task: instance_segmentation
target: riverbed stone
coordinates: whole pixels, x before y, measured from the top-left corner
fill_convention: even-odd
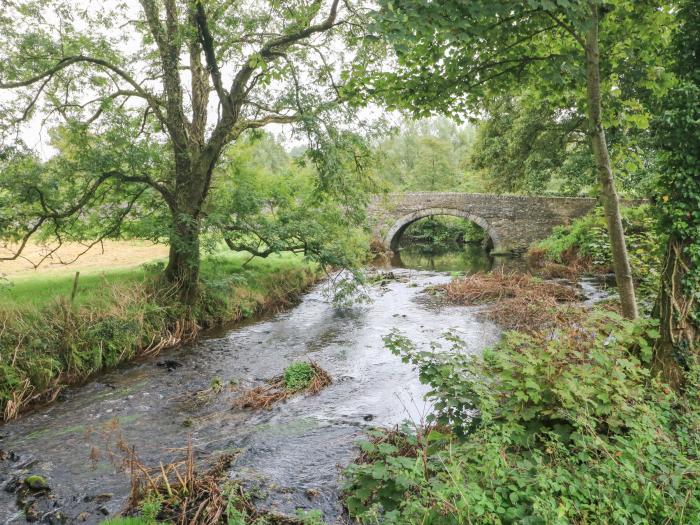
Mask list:
[[[29,488],[33,490],[49,490],[49,484],[43,476],[37,475],[28,475],[24,480],[24,484]]]

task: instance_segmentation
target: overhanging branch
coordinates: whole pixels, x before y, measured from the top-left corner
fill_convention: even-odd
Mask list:
[[[134,91],[133,96],[138,96],[146,100],[151,108],[164,125],[166,121],[163,114],[160,100],[154,95],[145,90],[131,75],[121,68],[103,59],[82,55],[77,55],[59,60],[54,66],[36,75],[27,79],[11,82],[4,82],[0,81],[0,89],[13,89],[30,86],[45,79],[50,79],[54,74],[67,68],[74,64],[87,63],[102,67],[111,71],[120,77],[132,87]]]
[[[48,221],[57,221],[68,218],[83,209],[94,197],[99,188],[108,180],[113,179],[129,183],[140,183],[153,188],[160,192],[166,202],[170,205],[174,205],[174,199],[171,193],[164,187],[147,176],[127,175],[117,171],[110,171],[102,174],[89,185],[75,204],[61,211],[56,210],[49,205],[43,191],[36,187],[30,187],[29,190],[35,192],[38,196],[38,201],[42,212],[37,214],[37,221],[21,238],[19,247],[12,255],[0,257],[0,260],[15,260],[21,255],[32,235],[36,233],[42,225]],[[133,205],[133,201],[128,207],[129,212]],[[141,196],[143,190],[136,195]]]

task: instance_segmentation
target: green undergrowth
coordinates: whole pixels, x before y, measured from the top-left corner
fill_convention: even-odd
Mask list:
[[[95,372],[141,355],[153,355],[160,350],[191,338],[199,329],[249,317],[259,312],[279,309],[288,305],[318,277],[315,268],[300,257],[286,254],[244,264],[248,258],[242,254],[206,258],[203,263],[201,277],[201,299],[192,310],[187,310],[159,283],[160,265],[153,265],[132,270],[81,277],[74,303],[70,302],[72,276],[63,276],[19,281],[0,291],[0,409],[3,419],[10,419],[31,404],[51,399],[66,385],[82,381]]]
[[[409,246],[417,245],[424,248],[424,252],[439,253],[453,249],[459,243],[479,243],[483,242],[485,234],[484,230],[474,223],[462,218],[447,216],[436,216],[417,221],[408,227],[402,236],[402,246]]]
[[[314,370],[309,362],[295,362],[288,366],[284,371],[284,384],[286,389],[293,391],[301,390],[309,386],[314,377]]]
[[[388,348],[419,369],[421,380],[432,387],[428,395],[436,409],[424,424],[393,430],[377,430],[361,446],[361,458],[347,470],[346,505],[351,515],[362,523],[451,525],[456,524],[662,524],[687,524],[700,522],[700,443],[696,438],[700,427],[700,371],[689,371],[684,393],[678,394],[649,374],[651,349],[647,341],[658,335],[652,321],[628,322],[612,312],[595,311],[588,320],[577,326],[529,335],[509,331],[495,347],[479,356],[468,355],[457,337],[446,335],[450,352],[418,347],[396,332],[385,338]]]
[[[138,517],[120,517],[118,518],[112,518],[101,522],[102,525],[152,525],[154,522]]]
[[[593,212],[566,225],[555,228],[550,236],[534,245],[529,252],[530,260],[536,268],[546,261],[567,266],[580,272],[605,273],[612,273],[612,254],[602,209],[596,208]],[[658,231],[656,219],[650,205],[622,208],[623,224],[631,267],[641,298],[655,297],[658,288],[663,252],[666,242],[664,234]]]

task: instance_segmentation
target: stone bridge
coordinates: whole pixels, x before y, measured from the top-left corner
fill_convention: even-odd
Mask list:
[[[572,219],[584,215],[598,204],[595,198],[548,197],[462,193],[424,193],[395,193],[382,196],[373,201],[368,210],[374,234],[383,244],[386,249],[397,250],[400,237],[410,224],[425,217],[443,215],[462,217],[474,222],[483,228],[492,241],[494,254],[517,253],[527,248],[531,243],[546,237],[555,226],[569,223]]]

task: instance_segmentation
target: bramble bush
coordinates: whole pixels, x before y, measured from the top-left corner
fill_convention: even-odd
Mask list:
[[[450,525],[472,523],[564,524],[569,523],[697,523],[700,518],[700,495],[696,489],[700,475],[700,444],[695,437],[700,429],[700,372],[691,371],[685,393],[676,393],[648,373],[651,350],[648,341],[658,335],[652,320],[629,322],[610,312],[597,311],[580,326],[531,335],[509,332],[494,348],[477,357],[465,353],[458,338],[448,334],[449,352],[434,346],[423,350],[395,332],[386,338],[387,348],[419,368],[421,379],[432,387],[427,397],[434,403],[434,414],[425,427],[406,427],[399,431],[376,431],[369,441],[362,443],[362,457],[347,470],[346,504],[351,515],[363,523]]]

